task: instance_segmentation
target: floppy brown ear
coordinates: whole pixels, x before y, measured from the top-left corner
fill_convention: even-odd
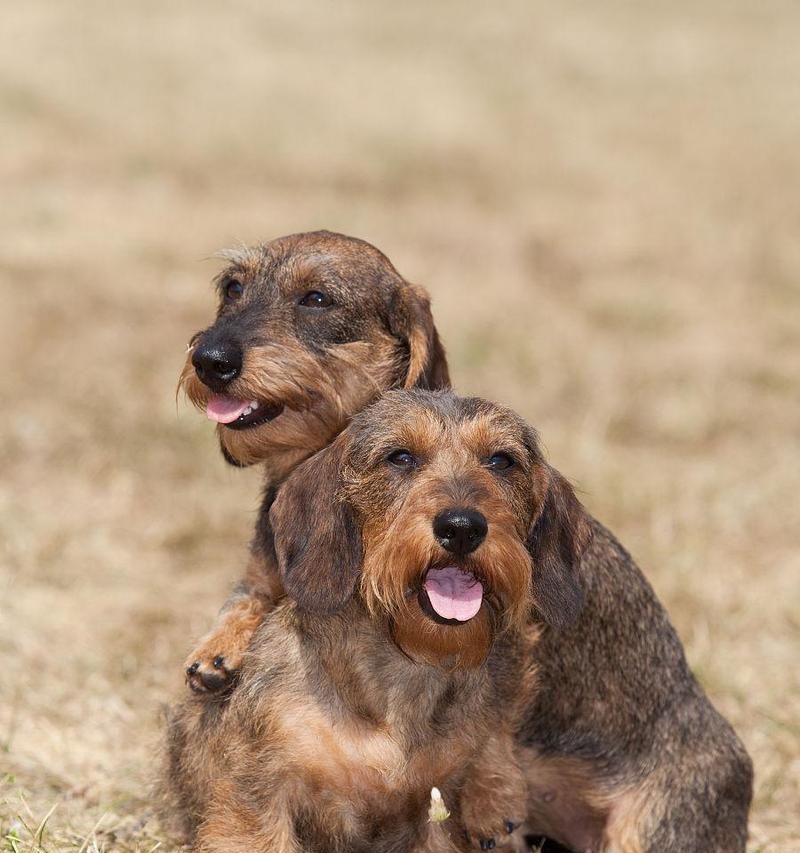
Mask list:
[[[550,466],[544,466],[548,476],[548,483],[541,509],[528,536],[528,549],[531,553],[533,566],[533,594],[535,607],[547,623],[556,628],[565,628],[577,621],[583,602],[583,594],[579,573],[580,560],[591,538],[590,519],[567,480]]]
[[[337,440],[298,466],[280,487],[270,510],[270,521],[274,537],[275,552],[286,591],[302,608],[319,613],[332,613],[341,608],[354,593],[362,559],[360,535],[351,507],[340,495],[340,470],[347,439],[342,435]]]
[[[430,299],[423,289],[416,285],[405,283],[393,294],[388,311],[388,324],[390,332],[408,347],[408,366],[400,387],[409,388],[415,387],[432,390],[451,387],[445,351],[435,327],[430,307]]]

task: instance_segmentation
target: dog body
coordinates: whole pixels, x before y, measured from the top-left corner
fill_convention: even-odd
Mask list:
[[[680,642],[653,590],[627,552],[599,522],[592,520],[593,536],[578,566],[584,604],[576,621],[568,630],[555,630],[542,623],[535,651],[537,678],[517,730],[518,759],[525,772],[529,791],[528,821],[531,829],[560,841],[573,851],[624,851],[654,853],[731,853],[745,850],[748,814],[752,793],[752,766],[745,750],[728,722],[716,711],[690,671]]]
[[[450,853],[466,848],[456,817],[439,826],[426,821],[431,789],[438,786],[451,810],[470,797],[486,821],[494,806],[502,819],[512,797],[524,809],[522,778],[516,778],[517,791],[509,790],[509,771],[514,765],[511,734],[497,710],[503,706],[488,664],[474,669],[449,672],[410,660],[393,642],[389,623],[375,620],[355,601],[333,615],[312,614],[286,599],[264,621],[253,640],[243,666],[241,679],[224,710],[206,701],[205,714],[190,714],[172,725],[192,747],[181,750],[173,739],[173,775],[187,804],[201,819],[196,825],[196,849],[203,851],[354,853],[424,851]],[[498,777],[497,788],[483,795],[484,773]],[[506,662],[505,688],[511,692],[518,684]],[[498,658],[512,651],[503,643],[497,649]],[[477,780],[470,792],[470,776]]]

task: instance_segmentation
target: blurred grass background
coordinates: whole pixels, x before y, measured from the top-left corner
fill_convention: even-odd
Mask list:
[[[211,317],[214,263],[202,260],[221,247],[324,226],[366,238],[384,250],[406,277],[428,286],[459,390],[511,403],[540,428],[551,458],[582,490],[585,502],[631,548],[671,611],[693,665],[716,704],[735,723],[757,764],[751,851],[800,851],[800,453],[800,50],[800,5],[774,0],[644,2],[372,3],[154,2],[30,1],[4,6],[0,39],[0,268],[2,340],[0,474],[0,830],[7,850],[172,850],[148,815],[147,784],[157,760],[159,705],[182,691],[180,663],[242,569],[259,486],[259,474],[228,469],[218,455],[210,426],[174,397],[187,336]]]

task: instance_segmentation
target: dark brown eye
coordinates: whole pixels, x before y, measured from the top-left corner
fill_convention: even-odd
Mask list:
[[[320,309],[326,308],[332,306],[332,300],[328,295],[320,291],[312,290],[307,293],[299,300],[298,304],[304,307]]]
[[[514,465],[514,461],[512,457],[505,453],[497,453],[488,458],[486,463],[488,468],[499,471],[508,469]]]
[[[224,295],[226,302],[231,302],[237,300],[242,294],[244,290],[243,284],[239,280],[232,279],[227,282],[224,287]]]
[[[403,469],[408,469],[416,467],[418,465],[418,461],[408,450],[402,449],[391,452],[387,458],[388,462],[395,467]]]

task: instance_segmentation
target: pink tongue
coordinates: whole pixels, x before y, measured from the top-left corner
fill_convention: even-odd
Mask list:
[[[439,569],[429,569],[423,584],[432,607],[441,618],[467,621],[475,616],[480,609],[483,596],[483,586],[474,576],[454,566],[450,566]]]
[[[250,403],[230,396],[222,395],[212,395],[207,402],[206,413],[208,418],[219,423],[227,424],[236,420],[248,407]]]

